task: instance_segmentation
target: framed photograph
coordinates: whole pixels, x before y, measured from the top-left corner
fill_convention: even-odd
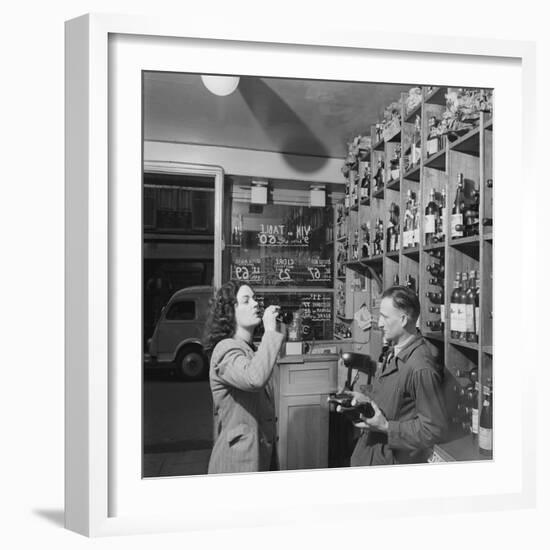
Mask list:
[[[509,509],[533,506],[535,497],[534,438],[534,352],[516,332],[529,314],[507,296],[514,285],[528,286],[525,272],[510,273],[509,255],[530,249],[525,208],[519,208],[514,188],[533,177],[534,75],[534,47],[532,43],[375,33],[294,31],[232,30],[225,32],[158,19],[88,14],[66,23],[66,528],[91,536],[205,529],[217,528],[360,519],[366,506],[373,517],[398,517],[403,514]],[[445,390],[464,397],[452,422],[457,435],[449,445],[434,445],[422,460],[399,461],[395,454],[386,467],[362,465],[341,454],[329,428],[335,416],[326,399],[341,388],[348,373],[340,359],[342,350],[372,356],[382,348],[381,332],[371,329],[379,317],[381,289],[404,284],[420,295],[419,328],[453,374]],[[220,474],[209,462],[216,433],[222,431],[208,384],[208,360],[201,346],[201,332],[213,289],[230,280],[249,282],[261,307],[276,304],[290,315],[286,323],[303,337],[289,338],[273,386],[278,434],[275,449],[280,470]],[[471,315],[452,309],[455,271],[462,289]],[[344,233],[348,247],[342,261],[338,241]],[[353,301],[340,301],[355,283]],[[361,218],[364,206],[373,223]]]

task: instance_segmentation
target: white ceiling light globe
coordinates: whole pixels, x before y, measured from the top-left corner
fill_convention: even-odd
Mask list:
[[[223,76],[201,75],[202,82],[209,91],[218,96],[226,96],[232,93],[238,86],[240,78],[237,76]]]

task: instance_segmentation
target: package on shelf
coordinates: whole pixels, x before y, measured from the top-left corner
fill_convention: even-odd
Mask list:
[[[443,132],[448,133],[466,131],[475,127],[479,124],[480,111],[492,111],[492,95],[489,90],[475,89],[458,89],[446,93],[446,109],[443,115],[442,126],[443,124]]]
[[[385,140],[389,140],[393,136],[399,131],[401,123],[401,101],[394,101],[384,110],[383,136]]]

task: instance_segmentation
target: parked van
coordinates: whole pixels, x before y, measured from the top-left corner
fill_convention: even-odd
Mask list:
[[[209,286],[193,286],[176,291],[163,309],[152,336],[148,342],[148,353],[145,357],[145,368],[166,367],[174,367],[179,377],[188,380],[196,380],[205,378],[208,372],[208,363],[202,347],[201,341],[209,307],[209,301],[213,294],[213,288]]]

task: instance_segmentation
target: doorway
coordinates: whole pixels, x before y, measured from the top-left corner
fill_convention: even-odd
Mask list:
[[[143,178],[143,226],[142,287],[143,291],[142,326],[143,361],[142,477],[184,476],[206,473],[213,442],[212,419],[212,402],[207,373],[207,363],[202,357],[199,326],[204,316],[205,293],[218,285],[221,275],[220,248],[221,234],[216,220],[217,204],[221,205],[223,189],[223,174],[220,168],[172,163],[145,163]],[[182,369],[179,363],[183,361],[195,361],[195,368]],[[197,316],[192,323],[180,321],[178,315]],[[186,330],[193,325],[194,331]]]

